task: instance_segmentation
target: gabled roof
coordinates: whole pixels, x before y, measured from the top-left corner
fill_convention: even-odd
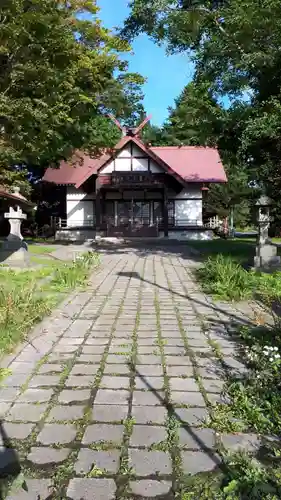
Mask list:
[[[154,153],[168,164],[170,165],[171,169],[187,182],[212,182],[216,183],[227,182],[227,178],[220,158],[218,150],[214,148],[194,146],[169,146],[165,147],[152,147],[151,149]]]
[[[98,158],[94,158],[82,152],[76,151],[70,161],[62,161],[58,169],[49,167],[46,171],[43,180],[57,184],[63,184],[74,185],[78,188],[88,179],[93,175],[97,175],[100,170],[110,161],[111,161],[126,144],[132,142],[160,166],[167,173],[173,176],[183,185],[192,182],[226,182],[227,180],[217,149],[213,148],[183,146],[179,147],[174,146],[168,147],[146,147],[140,139],[135,136],[126,136],[121,139],[112,152],[106,152]]]
[[[5,199],[11,200],[20,204],[21,205],[29,206],[33,206],[33,203],[27,200],[24,196],[20,194],[20,192],[19,188],[15,187],[13,188],[13,192],[11,192],[5,187],[1,185],[0,186],[0,198]]]

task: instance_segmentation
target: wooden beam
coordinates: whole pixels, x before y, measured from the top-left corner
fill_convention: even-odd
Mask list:
[[[166,237],[168,237],[168,203],[167,190],[165,187],[163,190],[163,217],[164,235]]]

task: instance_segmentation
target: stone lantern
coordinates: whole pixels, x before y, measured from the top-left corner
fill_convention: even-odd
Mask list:
[[[254,267],[257,269],[270,269],[276,267],[280,265],[280,257],[277,256],[277,247],[271,243],[271,240],[269,239],[268,232],[271,220],[270,213],[270,206],[272,205],[272,201],[268,196],[262,195],[256,203],[258,210],[258,216],[257,218],[258,232],[256,250],[256,255],[254,258]]]
[[[27,218],[26,214],[22,212],[20,205],[27,206],[32,205],[19,193],[19,188],[15,187],[12,193],[4,193],[9,201],[14,203],[14,207],[10,206],[9,208],[9,212],[4,213],[4,218],[9,220],[10,228],[10,233],[2,245],[0,255],[0,262],[6,264],[6,265],[25,266],[29,265],[29,261],[28,248],[26,242],[25,242],[21,233],[21,223]]]

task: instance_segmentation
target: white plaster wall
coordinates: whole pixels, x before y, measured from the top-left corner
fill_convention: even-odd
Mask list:
[[[202,196],[201,185],[195,184],[190,184],[187,188],[183,189],[180,193],[169,193],[169,198],[174,199],[202,199]]]
[[[94,211],[94,194],[88,194],[84,193],[81,189],[77,189],[73,187],[67,187],[67,198],[66,202],[67,218],[67,227],[81,226],[89,224],[89,225],[93,225]]]
[[[206,231],[198,229],[199,230],[193,229],[195,230],[177,231],[169,231],[168,238],[168,239],[181,241],[190,240],[211,240],[215,237],[212,231]],[[159,236],[160,238],[164,238],[164,233],[160,232]]]
[[[118,154],[115,160],[115,171],[131,171],[131,150],[130,145],[126,145]],[[144,158],[135,158],[138,157],[146,157],[145,153],[139,148],[133,145],[133,160],[132,165],[134,171],[148,171],[148,157]],[[106,165],[101,171],[104,174],[111,174],[114,170],[114,160]],[[150,162],[151,173],[162,173],[163,169],[157,165],[152,159]]]
[[[150,164],[150,168],[152,173],[163,173],[163,169],[159,166],[153,161],[151,161]]]
[[[101,169],[101,173],[104,174],[109,174],[113,172],[114,170],[114,161],[109,162],[106,166]]]
[[[148,171],[148,160],[147,158],[143,159],[133,158],[132,165],[133,172],[134,171]]]
[[[96,233],[94,229],[93,230],[89,229],[60,229],[62,230],[57,230],[55,236],[56,241],[91,241],[95,239]]]
[[[123,172],[130,171],[131,169],[131,158],[123,158],[117,157],[115,160],[115,171],[119,171]]]
[[[175,217],[177,226],[183,226],[188,224],[193,225],[202,225],[202,200],[190,199],[183,200],[179,200],[175,199]]]

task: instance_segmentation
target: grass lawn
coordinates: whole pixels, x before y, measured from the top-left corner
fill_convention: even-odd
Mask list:
[[[5,268],[0,269],[0,357],[4,354],[11,351],[16,344],[25,338],[33,324],[40,321],[45,315],[49,314],[54,307],[61,301],[65,294],[69,293],[78,287],[85,286],[89,275],[94,266],[98,265],[99,255],[93,252],[89,252],[75,262],[70,262],[66,263],[48,259],[42,254],[33,257],[41,266],[36,269],[29,269],[25,271],[16,271]]]
[[[35,254],[50,254],[55,251],[56,248],[51,246],[40,245],[32,244],[28,244],[28,249],[30,253]]]
[[[196,275],[204,291],[221,300],[230,300],[234,301],[254,298],[257,294],[270,304],[281,299],[281,272],[276,272],[269,274],[247,270],[245,267],[253,265],[253,258],[255,254],[255,250],[256,242],[255,238],[238,238],[226,240],[218,238],[210,241],[191,241],[190,245],[194,248],[200,251],[203,259],[203,264],[201,268],[196,271]],[[277,249],[278,254],[281,255],[281,247]]]
[[[194,248],[200,251],[201,254],[206,257],[209,256],[214,256],[220,254],[227,256],[231,256],[235,261],[242,263],[252,260],[255,254],[256,240],[255,238],[237,238],[225,240],[220,238],[216,238],[209,241],[199,241],[191,240],[187,243]],[[275,238],[273,243],[281,243],[281,239]],[[281,248],[278,248],[277,252],[281,257]]]

